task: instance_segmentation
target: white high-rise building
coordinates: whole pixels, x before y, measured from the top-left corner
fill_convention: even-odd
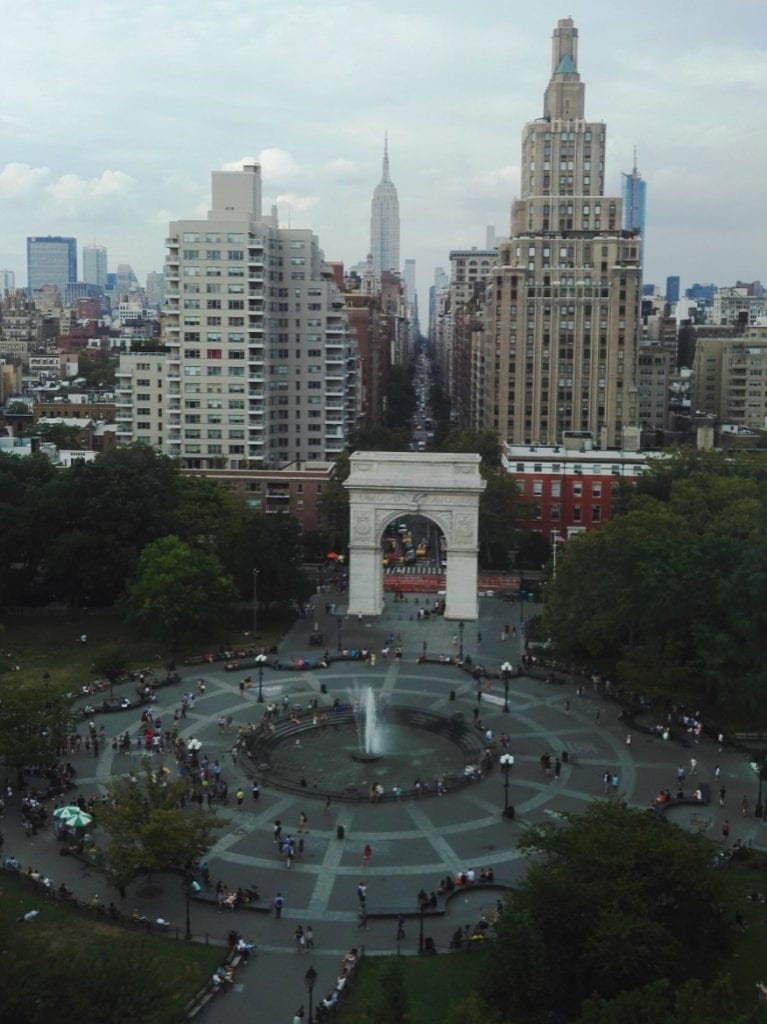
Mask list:
[[[83,245],[83,281],[88,284],[95,285],[102,289],[106,288],[107,280],[107,250],[105,246],[96,244]]]
[[[212,207],[206,220],[183,220],[170,223],[167,242],[163,339],[166,350],[161,372],[152,374],[153,359],[134,359],[143,366],[133,368],[127,358],[120,371],[124,440],[141,434],[138,408],[152,408],[151,388],[161,388],[164,413],[161,428],[147,416],[145,429],[182,468],[240,468],[285,465],[295,461],[332,461],[343,449],[358,420],[358,360],[356,342],[349,327],[343,299],[325,262],[316,236],[308,229],[279,227],[276,209],[266,216],[261,211],[261,166],[252,163],[241,170],[212,173]]]
[[[385,139],[382,173],[382,177],[374,192],[371,207],[371,251],[374,271],[379,279],[382,271],[400,272],[400,235],[399,202],[396,188],[390,178],[388,148],[388,139]]]

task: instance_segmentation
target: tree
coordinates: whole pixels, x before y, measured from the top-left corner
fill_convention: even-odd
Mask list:
[[[194,549],[171,534],[148,545],[141,553],[135,580],[129,588],[126,605],[129,618],[134,622],[169,640],[174,652],[182,639],[200,631],[208,632],[225,619],[236,594],[232,580],[215,556]]]
[[[110,699],[113,699],[113,686],[126,672],[128,665],[128,654],[126,649],[122,644],[113,643],[104,646],[97,651],[93,666],[95,672],[106,677],[110,685]]]
[[[666,979],[652,982],[638,989],[622,993],[613,999],[608,1000],[597,996],[585,1002],[576,1024],[657,1024],[662,1021],[666,1024],[720,1024],[725,1020],[730,1024],[763,1024],[767,1019],[767,1008],[762,1004],[740,1012],[733,1008],[734,996],[732,983],[728,975],[722,975],[708,989],[695,978],[675,987]]]
[[[16,769],[18,786],[23,784],[25,766],[32,765],[48,766],[55,763],[64,738],[70,733],[74,722],[71,700],[61,693],[50,692],[47,682],[38,686],[21,689],[11,686],[4,687],[0,703],[0,745],[5,765]]]
[[[405,980],[404,967],[399,957],[394,957],[389,959],[386,965],[381,971],[380,982],[381,991],[374,1018],[375,1024],[405,1024],[408,1018],[409,1002]]]
[[[107,803],[98,811],[98,823],[108,836],[104,854],[107,867],[116,884],[127,884],[137,873],[144,872],[149,876],[157,870],[184,867],[201,859],[213,844],[215,833],[223,824],[223,820],[210,810],[200,807],[184,808],[189,786],[188,779],[171,777],[169,770],[155,765],[144,757],[139,777],[114,779],[107,784]]]
[[[492,950],[486,989],[489,1003],[517,1022],[539,1021],[547,1010],[573,1018],[585,999],[595,995],[608,1000],[662,978],[677,986],[692,978],[709,984],[729,953],[729,931],[724,908],[724,881],[711,865],[712,847],[704,838],[684,832],[645,812],[602,801],[593,803],[581,817],[566,815],[567,825],[545,824],[526,830],[519,847],[536,858],[520,888],[511,893],[497,926],[497,942]]]
[[[53,443],[58,449],[79,449],[84,447],[81,428],[63,423],[51,422],[42,419],[29,426],[25,432],[25,436],[38,436],[45,442]]]

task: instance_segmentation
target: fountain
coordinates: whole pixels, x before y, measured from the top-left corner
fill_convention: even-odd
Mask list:
[[[371,686],[364,688],[361,700],[356,700],[354,705],[357,710],[358,720],[358,731],[360,738],[360,748],[351,755],[353,759],[364,763],[379,760],[383,755],[383,725],[380,719],[375,694]],[[359,693],[354,694],[359,698]]]

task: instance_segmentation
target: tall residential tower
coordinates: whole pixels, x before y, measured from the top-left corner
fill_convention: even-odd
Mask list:
[[[382,177],[374,192],[371,207],[371,251],[374,271],[379,280],[383,271],[400,272],[400,235],[399,202],[396,188],[390,178],[388,148],[388,139],[385,139],[382,173]]]
[[[184,468],[275,468],[294,462],[332,460],[346,447],[349,433],[358,426],[358,352],[331,268],[326,265],[316,236],[308,229],[279,227],[276,210],[265,216],[261,208],[261,167],[255,163],[237,171],[219,171],[212,174],[212,207],[206,220],[171,221],[166,242],[164,329],[165,352],[158,359],[142,352],[120,360],[118,422],[123,418],[122,440],[144,440],[159,445]],[[152,420],[158,401],[165,414]]]
[[[622,230],[621,199],[604,195],[606,125],[585,119],[585,89],[577,69],[578,32],[570,18],[560,20],[553,34],[552,72],[544,97],[543,116],[526,124],[522,132],[521,193],[512,206],[511,239],[499,245],[498,265],[490,276],[488,313],[485,328],[485,388],[493,397],[486,404],[485,423],[513,444],[560,443],[565,433],[589,434],[602,447],[624,442],[624,429],[637,423],[635,375],[640,281],[640,247],[636,233]]]

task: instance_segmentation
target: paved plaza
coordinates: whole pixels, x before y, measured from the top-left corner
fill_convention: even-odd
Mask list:
[[[648,806],[660,788],[676,789],[676,768],[697,756],[697,779],[710,785],[714,797],[709,808],[680,807],[669,813],[680,826],[702,827],[717,840],[722,819],[729,817],[734,838],[762,845],[762,823],[739,813],[744,792],[754,804],[755,778],[742,751],[720,750],[708,737],[692,750],[636,731],[629,742],[617,708],[589,687],[579,696],[574,685],[548,683],[520,676],[510,680],[508,713],[504,713],[503,684],[496,679],[478,700],[476,679],[452,665],[417,661],[425,642],[429,658],[456,655],[457,624],[437,617],[418,619],[427,597],[403,602],[390,603],[375,620],[343,616],[341,643],[345,649],[365,647],[380,653],[390,632],[401,638],[402,661],[378,657],[376,664],[338,661],[326,669],[264,671],[265,702],[288,700],[290,705],[330,707],[336,697],[345,702],[354,685],[370,684],[386,703],[422,708],[449,716],[459,712],[472,724],[476,707],[484,727],[510,734],[515,763],[509,775],[508,797],[517,814],[512,822],[503,818],[504,776],[496,767],[482,781],[450,793],[397,802],[338,801],[327,812],[322,799],[312,794],[314,781],[322,777],[322,764],[306,765],[308,788],[295,794],[271,787],[266,776],[258,800],[251,799],[249,765],[242,757],[233,765],[230,753],[238,725],[260,721],[265,705],[257,703],[257,687],[239,693],[240,672],[226,672],[220,663],[183,671],[179,685],[158,690],[158,705],[166,722],[200,676],[207,689],[181,724],[183,738],[198,738],[211,761],[218,758],[229,786],[230,804],[220,810],[228,823],[208,857],[211,877],[233,888],[258,883],[262,904],[270,904],[278,891],[286,898],[282,918],[246,910],[220,914],[214,905],[192,905],[192,931],[222,943],[232,927],[259,945],[259,955],[238,973],[233,991],[211,1002],[205,1012],[205,1021],[288,1021],[305,998],[302,978],[311,961],[318,971],[316,999],[332,989],[342,954],[353,945],[380,954],[396,950],[396,919],[371,916],[378,909],[417,906],[416,893],[435,891],[442,876],[491,865],[498,880],[511,884],[521,879],[527,866],[515,843],[524,825],[583,810],[590,800],[605,796],[604,773],[619,776],[614,795],[636,806]],[[481,597],[479,623],[465,623],[462,645],[473,661],[496,673],[504,661],[520,665],[524,621],[536,609]],[[48,872],[57,885],[64,880],[81,899],[116,898],[97,870],[60,856],[51,829],[26,839],[13,813],[4,821],[5,853]],[[332,616],[325,612],[326,595],[318,595],[317,609],[295,625],[281,644],[279,657],[283,667],[318,653],[307,643],[316,621],[332,654],[337,647],[340,604]],[[425,919],[425,933],[445,950],[455,929],[475,922],[484,906],[493,904],[498,893],[478,887],[450,899],[445,916]],[[158,896],[143,898],[141,880],[130,887],[123,909],[155,917],[160,913],[183,929],[184,903],[178,876],[167,875]],[[124,773],[137,758],[114,753],[109,742],[97,760],[85,752],[74,758],[80,794],[98,793],[113,773]],[[304,854],[286,869],[271,836],[276,818],[298,839],[300,813],[305,812]],[[135,736],[140,725],[136,711],[101,716],[109,738],[128,730]],[[293,934],[297,924],[313,926],[316,946],[312,957],[295,952]],[[558,778],[541,770],[541,754],[559,755],[569,753]],[[368,927],[358,929],[357,884],[367,884]],[[417,950],[419,921],[408,919],[402,952]],[[247,796],[241,809],[232,795],[242,782]],[[232,734],[221,732],[218,719],[232,715]],[[362,868],[364,845],[373,847],[370,864]],[[722,784],[728,790],[723,810],[716,795]],[[401,778],[403,788],[411,786],[415,778]]]

